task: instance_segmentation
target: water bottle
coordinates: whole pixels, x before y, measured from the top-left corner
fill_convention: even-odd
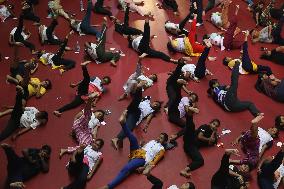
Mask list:
[[[80,46],[78,40],[76,43],[75,49],[75,53],[80,53]]]
[[[81,12],[84,11],[83,2],[83,0],[80,0],[80,10]]]

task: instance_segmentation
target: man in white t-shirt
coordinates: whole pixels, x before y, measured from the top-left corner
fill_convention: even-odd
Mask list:
[[[185,26],[189,19],[190,19],[191,15],[190,12],[179,24],[175,24],[175,23],[169,21],[169,20],[165,22],[165,30],[169,33],[175,35],[185,34],[187,36],[189,32],[188,30],[184,29]]]

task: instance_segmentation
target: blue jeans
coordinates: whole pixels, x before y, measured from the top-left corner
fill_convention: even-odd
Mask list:
[[[83,33],[87,34],[94,35],[98,38],[100,38],[101,34],[100,32],[95,29],[95,27],[92,27],[90,24],[91,12],[92,6],[92,2],[90,1],[88,1],[88,4],[86,14],[81,23],[81,24],[80,28]]]
[[[137,158],[130,160],[121,170],[118,174],[115,179],[108,184],[109,189],[111,189],[115,187],[120,183],[133,171],[137,169],[137,168],[145,165],[145,159],[140,158]],[[136,138],[132,133],[128,127],[129,126],[125,124],[122,128],[129,140],[130,144],[130,151],[136,150],[140,148],[140,147]]]

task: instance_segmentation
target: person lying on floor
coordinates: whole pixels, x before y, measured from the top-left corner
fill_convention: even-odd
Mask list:
[[[89,145],[81,145],[80,147],[71,149],[61,149],[60,156],[61,156],[66,153],[72,153],[72,156],[69,161],[67,165],[67,169],[70,176],[75,177],[72,179],[74,179],[72,183],[71,182],[68,186],[62,187],[60,188],[63,189],[83,189],[86,185],[87,181],[91,179],[94,174],[98,169],[103,159],[102,154],[100,151],[104,144],[104,141],[101,139],[97,139]]]
[[[45,65],[49,65],[53,68],[51,69],[59,69],[60,73],[61,74],[62,74],[67,71],[74,68],[76,63],[74,60],[68,59],[63,58],[65,51],[70,49],[67,45],[69,38],[69,36],[73,34],[74,32],[75,31],[70,31],[66,36],[64,41],[60,44],[60,48],[59,49],[55,54],[51,53],[48,53],[44,51],[42,51],[39,53],[38,54],[39,61],[43,63]]]
[[[87,68],[87,64],[91,63],[89,62],[91,61],[86,61],[81,64],[81,66],[83,74],[83,80],[80,81],[76,83],[71,83],[70,86],[71,88],[77,87],[77,92],[73,101],[60,108],[53,112],[56,116],[60,117],[62,113],[68,110],[74,109],[74,108],[78,107],[85,102],[86,97],[90,94],[95,93],[99,93],[95,100],[92,103],[94,107],[99,98],[105,90],[104,86],[110,84],[111,80],[110,77],[106,76],[101,80],[100,78],[96,77],[95,77],[91,79],[88,72]]]
[[[104,22],[102,27],[101,36],[101,37],[96,43],[88,42],[85,43],[85,51],[86,53],[92,60],[97,62],[98,63],[102,63],[109,62],[109,60],[111,64],[110,65],[115,67],[117,66],[116,62],[120,59],[120,53],[118,52],[113,52],[106,50],[105,49],[107,25],[106,27],[107,18],[105,17],[104,17]]]
[[[40,25],[40,17],[36,16],[34,12],[33,4],[32,3],[27,1],[23,1],[22,4],[22,11],[21,16],[22,14],[23,19],[28,20],[30,20],[34,22],[33,26],[34,25]]]
[[[140,29],[134,28],[129,26],[129,14],[130,8],[127,3],[127,5],[124,16],[124,22],[121,22],[119,19],[115,18],[114,17],[113,21],[115,25],[115,31],[121,35],[125,36],[132,35],[143,35],[143,31],[139,30]]]
[[[3,143],[1,145],[6,155],[8,163],[7,170],[8,180],[7,184],[9,185],[9,188],[13,188],[22,189],[26,187],[24,183],[25,181],[29,180],[37,175],[41,172],[46,173],[49,171],[49,161],[51,153],[51,147],[48,145],[43,145],[40,149],[34,148],[23,149],[22,154],[22,156],[17,155],[14,150],[9,144]]]
[[[200,79],[204,78],[207,75],[214,75],[207,69],[205,64],[208,57],[208,55],[212,46],[211,42],[208,40],[204,40],[206,47],[199,58],[197,64],[185,64],[182,68],[182,72],[188,72],[184,75],[188,75],[189,74],[190,79],[191,79],[196,82],[200,82]]]
[[[272,78],[274,78],[275,77],[270,67],[269,66],[259,65],[257,64],[253,61],[250,58],[248,50],[248,46],[247,39],[248,31],[246,31],[247,35],[246,33],[245,41],[243,44],[242,50],[243,52],[241,56],[241,59],[234,59],[230,57],[225,57],[223,60],[223,65],[228,66],[232,70],[236,62],[238,62],[240,63],[239,72],[241,74],[260,74],[258,73],[266,74]]]
[[[190,13],[178,24],[176,24],[168,20],[165,23],[165,28],[166,32],[167,32],[173,35],[182,35],[180,34],[188,35],[189,33],[190,32],[185,29],[184,28],[186,24],[191,17],[191,13]]]
[[[151,12],[152,11],[145,12],[147,11],[145,11],[141,8],[139,6],[144,4],[144,1],[140,0],[118,0],[118,5],[119,9],[124,10],[122,11],[126,11],[127,9],[127,7],[129,7],[131,12],[136,12],[140,15],[143,16],[147,16],[151,17],[153,16]]]
[[[240,152],[236,149],[226,149],[221,161],[221,164],[219,168],[216,173],[212,176],[211,181],[211,189],[223,189],[227,188],[234,189],[248,189],[249,185],[249,181],[250,177],[249,173],[250,169],[248,165],[244,164],[243,164],[238,167],[235,166],[230,164],[230,156],[233,155],[240,156],[239,153]]]
[[[126,110],[125,110],[119,119],[119,121],[124,132],[130,143],[130,152],[129,159],[128,163],[124,166],[114,180],[113,180],[107,185],[100,188],[101,189],[112,189],[116,187],[134,171],[135,171],[137,168],[139,172],[141,172],[153,169],[156,165],[163,157],[165,153],[165,150],[163,146],[167,141],[169,136],[165,133],[161,133],[157,139],[156,140],[152,140],[147,143],[142,147],[139,146],[137,139],[132,133],[130,129],[130,128],[134,126],[129,125],[128,126],[129,122],[127,122],[128,111]]]
[[[200,56],[201,54],[204,50],[205,46],[198,43],[197,43],[195,39],[196,35],[196,19],[197,15],[195,14],[194,13],[194,18],[192,24],[191,23],[191,28],[188,35],[181,38],[171,39],[170,37],[170,41],[167,43],[167,47],[169,51],[174,53],[177,52],[183,53],[187,55],[188,56]]]
[[[163,183],[160,179],[150,173],[151,170],[148,169],[143,172],[143,173],[146,177],[149,182],[151,182],[152,186],[151,189],[162,189],[164,184]],[[183,184],[179,187],[175,185],[172,185],[166,189],[195,189],[195,186],[193,182],[187,181],[189,182],[187,182]]]
[[[272,77],[267,74],[259,74],[255,87],[257,90],[257,91],[266,95],[276,101],[284,103],[284,79],[281,80],[274,77]]]
[[[250,129],[251,130],[246,131],[235,140],[232,143],[233,146],[239,144],[241,145],[243,150],[246,155],[246,157],[244,160],[240,161],[239,160],[231,161],[231,163],[237,163],[235,164],[243,163],[248,164],[252,167],[256,167],[258,160],[260,160],[263,156],[264,152],[271,147],[272,147],[273,143],[273,139],[278,137],[279,131],[276,127],[272,127],[265,130],[260,127],[257,126],[258,122],[264,117],[259,117],[261,118],[256,118],[252,121],[252,125]]]
[[[18,26],[13,28],[11,32],[10,33],[9,40],[9,44],[11,45],[24,46],[30,49],[30,50],[32,54],[36,54],[38,52],[35,49],[35,45],[28,41],[26,41],[30,38],[31,34],[31,33],[27,31],[23,24],[23,18],[22,14],[19,18],[18,22]]]
[[[156,113],[160,110],[161,106],[161,102],[157,101],[151,102],[149,96],[147,97],[142,98],[142,89],[145,84],[146,83],[142,81],[135,85],[137,87],[133,87],[133,92],[132,90],[133,95],[131,103],[129,104],[127,108],[128,112],[126,117],[127,127],[132,131],[144,120],[142,119],[146,119],[146,122],[143,131],[146,132],[150,124]],[[123,141],[127,135],[125,133],[122,129],[117,136],[111,140],[112,144],[112,145],[116,150],[123,147]]]
[[[235,160],[231,159],[230,162],[234,164],[247,164],[252,168],[250,169],[256,168],[259,161],[264,152],[268,147],[272,145],[272,144],[268,143],[273,140],[272,136],[277,136],[278,132],[278,129],[274,128],[267,130],[270,132],[264,132],[266,131],[262,129],[257,126],[264,116],[263,115],[259,115],[252,120],[250,130],[246,132],[235,140],[232,144],[233,144],[233,146],[239,143],[239,141],[241,145],[245,155],[245,158],[241,160]]]
[[[145,53],[148,54],[149,57],[155,58],[159,58],[167,62],[171,62],[175,63],[178,61],[173,59],[164,53],[153,49],[150,46],[150,30],[149,19],[147,18],[145,19],[144,30],[143,35],[129,35],[128,38],[128,45],[131,49],[131,47],[141,55],[141,54]]]
[[[69,15],[67,14],[63,8],[62,4],[61,6],[61,1],[59,0],[50,0],[48,3],[48,5],[49,11],[53,18],[54,17],[61,16],[65,18],[66,20],[70,21],[71,19]]]
[[[274,62],[277,64],[284,65],[284,46],[280,46],[272,50],[267,50],[263,53],[262,54],[260,57],[262,59],[263,59]]]
[[[269,25],[273,25],[273,23],[271,19],[271,17],[269,13],[270,11],[268,10],[272,8],[271,3],[265,8],[265,3],[264,1],[260,1],[252,7],[253,17],[256,23],[256,27],[259,26],[265,27]]]
[[[275,126],[278,130],[283,131],[284,129],[284,115],[278,115],[277,117],[276,115],[275,122]]]
[[[209,88],[207,92],[211,98],[212,97],[215,102],[219,105],[225,110],[231,112],[240,112],[245,110],[249,110],[251,114],[255,117],[262,114],[255,106],[252,102],[248,101],[240,101],[238,98],[238,89],[239,69],[240,63],[236,62],[232,70],[231,80],[231,84],[226,86],[226,85],[221,86],[217,79],[213,79],[209,81]]]
[[[82,21],[73,19],[70,20],[70,25],[73,30],[77,32],[81,35],[85,35],[85,34],[89,35],[93,35],[96,36],[97,39],[100,39],[101,35],[101,33],[94,27],[99,25],[91,25],[91,14],[92,6],[92,1],[90,0],[88,0],[87,10],[85,15]],[[106,21],[104,18],[104,23],[106,23]]]
[[[4,5],[5,4],[1,4],[0,7],[0,20],[1,22],[5,22],[6,20],[7,19],[11,17],[15,17],[15,14],[13,10],[14,9],[14,5],[10,4]]]
[[[258,173],[257,182],[260,189],[278,189],[280,184],[281,181],[282,183],[283,177],[283,171],[284,167],[283,166],[284,150],[284,146],[282,143],[281,149],[276,155],[274,158],[272,157],[271,156],[264,159],[263,160],[260,164],[260,169],[259,167]]]
[[[12,139],[14,140],[19,136],[29,131],[38,127],[46,124],[48,120],[48,113],[45,111],[40,111],[34,107],[23,107],[22,102],[23,97],[24,93],[24,89],[20,86],[16,86],[17,93],[16,98],[15,104],[12,108],[7,110],[3,112],[1,112],[1,116],[9,114],[11,111],[11,116],[6,126],[2,131],[0,134],[0,141],[1,141],[7,138],[17,130],[20,128],[20,130],[14,135]]]
[[[158,77],[157,74],[153,74],[149,75],[148,76],[144,75],[143,68],[142,63],[141,65],[142,60],[147,54],[145,54],[145,53],[138,57],[138,60],[135,72],[131,75],[130,76],[127,81],[123,86],[124,92],[119,98],[118,100],[120,101],[126,99],[131,93],[132,90],[133,92],[133,87],[139,83],[140,82],[142,81],[146,84],[143,86],[143,90],[144,90],[151,87],[156,82],[157,82]]]
[[[94,13],[105,15],[107,15],[111,20],[113,17],[112,12],[106,8],[111,8],[108,6],[104,6],[104,0],[97,0],[93,8]]]

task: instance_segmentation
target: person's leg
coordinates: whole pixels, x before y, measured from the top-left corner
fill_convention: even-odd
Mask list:
[[[260,113],[260,112],[252,102],[248,101],[241,101],[237,100],[232,104],[227,106],[230,106],[230,110],[234,112],[240,112],[245,110],[249,110],[251,114],[255,117]]]
[[[119,184],[132,172],[139,167],[144,166],[145,162],[145,160],[143,159],[132,159],[126,164],[118,174],[115,179],[111,181],[108,185],[108,188],[111,189],[115,188],[118,184]]]
[[[204,160],[200,152],[199,151],[198,147],[195,145],[191,145],[186,149],[185,150],[186,154],[190,157],[192,161],[187,167],[188,167],[190,171],[193,171],[199,168],[204,165]]]
[[[234,15],[232,20],[231,20],[229,28],[227,30],[224,35],[224,45],[227,50],[231,49],[232,47],[232,45],[234,38],[233,38],[235,30],[236,30],[237,24],[237,19],[236,15]]]
[[[189,13],[179,24],[179,28],[182,32],[183,31],[186,24],[191,17],[191,13]]]
[[[169,56],[162,52],[158,51],[155,50],[149,47],[148,46],[148,50],[147,48],[144,52],[148,54],[149,57],[162,59],[163,60],[167,62],[170,62],[171,60],[171,58]]]
[[[273,29],[272,35],[274,39],[274,42],[280,45],[284,45],[284,40],[281,36],[281,34],[284,22],[284,16],[282,16],[282,17],[274,30]]]
[[[141,54],[144,53],[145,50],[148,49],[149,49],[150,37],[150,27],[149,22],[146,22],[145,20],[144,29],[143,36],[141,40],[138,48]]]
[[[98,13],[99,14],[108,15],[109,17],[112,16],[112,13],[108,10],[103,7],[103,1],[105,0],[98,0],[95,4],[94,8],[94,12]]]
[[[84,164],[83,165],[83,166],[78,175],[74,180],[73,182],[68,185],[69,186],[64,187],[64,189],[83,189],[85,186],[87,181],[87,177],[88,175],[89,169],[88,165]]]
[[[17,42],[22,42],[20,41],[24,40],[21,34],[23,30],[23,17],[22,14],[19,18],[18,25],[16,30],[14,34],[14,40]]]
[[[84,95],[88,94],[88,89],[90,81],[90,76],[88,72],[88,70],[86,66],[82,66],[83,79],[78,86],[78,95]]]
[[[227,28],[228,26],[229,20],[228,16],[229,12],[229,4],[225,3],[222,9],[221,16],[222,26],[223,28]]]
[[[24,41],[19,41],[25,45],[23,46],[25,46],[30,49],[31,52],[34,52],[35,50],[35,45],[30,42],[26,41],[28,40],[22,40]]]
[[[202,0],[198,0],[197,3],[197,23],[202,24],[203,22],[202,16],[203,12],[203,5]]]
[[[147,180],[151,182],[153,185],[151,188],[152,189],[162,189],[163,185],[163,182],[158,178],[150,174],[147,176]]]
[[[54,38],[53,33],[55,28],[58,24],[58,23],[56,19],[53,19],[51,23],[47,28],[46,30],[47,42],[52,45],[59,45],[63,42],[59,40]]]
[[[83,33],[87,34],[94,35],[98,38],[100,37],[100,32],[96,30],[96,28],[91,26],[90,24],[91,14],[92,5],[92,1],[88,1],[87,9],[86,14],[81,23],[81,26],[80,27]]]
[[[208,0],[208,3],[205,9],[205,11],[206,13],[212,9],[214,8],[215,4],[215,0]]]
[[[271,68],[269,66],[257,65],[257,73],[265,73],[269,76],[273,74]]]
[[[64,66],[64,70],[69,70],[75,67],[76,62],[72,60],[66,59],[61,58],[60,60],[60,64]]]
[[[81,95],[76,95],[73,101],[68,104],[65,105],[57,110],[55,111],[58,111],[60,113],[64,112],[68,110],[73,109],[79,106],[84,103],[84,100],[81,99]]]
[[[248,51],[248,44],[246,40],[243,44],[243,48],[242,61],[242,67],[246,72],[253,73],[254,71],[253,72],[253,67]]]
[[[201,55],[198,60],[195,71],[194,70],[195,77],[198,77],[196,78],[201,79],[205,77],[206,67],[205,63],[207,58],[210,51],[210,48],[206,47]]]
[[[140,30],[135,28],[129,27],[129,11],[130,7],[127,7],[125,12],[124,21],[124,22],[122,26],[122,34],[129,35],[139,35],[144,33]]]
[[[33,13],[34,12],[29,11],[27,13],[26,11],[23,15],[23,18],[27,20],[30,20],[35,22],[38,23],[40,22],[40,18]]]
[[[258,185],[260,189],[274,189],[273,182],[272,180],[268,179],[268,178],[261,175],[258,175],[257,179]]]

